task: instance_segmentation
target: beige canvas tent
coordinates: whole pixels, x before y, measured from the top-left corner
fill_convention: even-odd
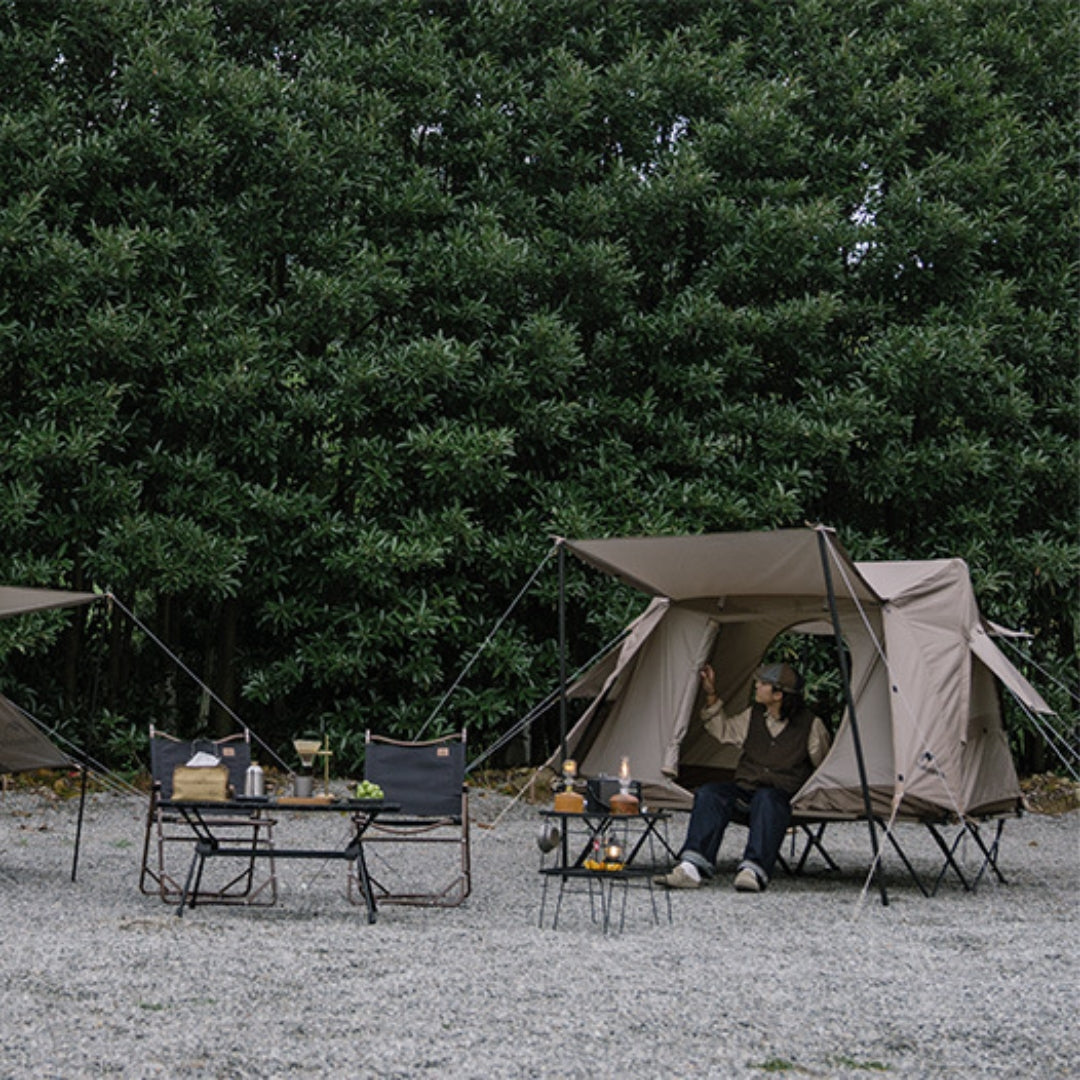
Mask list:
[[[822,816],[959,821],[1018,808],[1021,792],[1004,731],[998,688],[1004,686],[1034,712],[1051,712],[1043,699],[993,643],[997,628],[981,619],[965,564],[959,559],[906,562],[853,562],[832,531],[822,527],[769,532],[563,541],[568,552],[654,597],[620,642],[567,690],[569,695],[592,700],[565,738],[565,751],[585,775],[614,774],[626,755],[650,805],[689,808],[695,785],[734,767],[736,759],[700,725],[699,669],[708,660],[717,671],[719,696],[733,703],[748,701],[753,672],[779,633],[840,634],[850,697],[830,753],[793,801],[797,809]]]

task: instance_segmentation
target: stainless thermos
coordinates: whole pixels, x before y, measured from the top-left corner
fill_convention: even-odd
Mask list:
[[[263,771],[257,763],[253,762],[247,770],[245,778],[245,796],[260,796],[264,795],[264,776]]]

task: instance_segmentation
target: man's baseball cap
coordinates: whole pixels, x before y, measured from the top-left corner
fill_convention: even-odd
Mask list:
[[[801,675],[787,663],[774,663],[760,666],[755,673],[755,677],[758,681],[769,684],[779,690],[791,693],[798,693],[803,689],[804,681]]]

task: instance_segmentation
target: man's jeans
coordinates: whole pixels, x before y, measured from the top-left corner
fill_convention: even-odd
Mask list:
[[[718,852],[727,826],[732,819],[749,822],[749,833],[741,865],[749,864],[766,881],[770,878],[782,843],[791,821],[790,797],[779,789],[768,787],[753,790],[739,787],[734,782],[710,782],[701,786],[695,794],[687,835],[680,857],[692,863],[708,877],[713,875]]]

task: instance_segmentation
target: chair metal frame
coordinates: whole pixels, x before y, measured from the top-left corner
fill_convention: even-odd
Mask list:
[[[242,792],[247,769],[251,762],[250,739],[247,731],[220,739],[181,740],[150,725],[151,786],[145,827],[139,886],[143,895],[158,895],[163,902],[176,904],[184,894],[184,879],[189,860],[184,860],[184,870],[171,871],[168,855],[175,844],[194,845],[198,839],[180,813],[162,804],[171,799],[173,768],[183,764],[201,749],[215,755],[228,768],[230,785],[234,791]],[[272,906],[277,901],[277,880],[273,856],[265,859],[264,875],[256,877],[256,858],[245,859],[238,873],[215,888],[199,892],[200,903],[237,904]],[[249,841],[251,846],[272,850],[274,821],[261,806],[236,810],[223,807],[211,817],[214,828]]]
[[[422,892],[381,880],[369,865],[369,876],[378,903],[436,907],[458,907],[471,893],[471,868],[469,795],[465,779],[466,730],[425,741],[404,741],[365,732],[365,779],[380,785],[388,802],[399,805],[399,811],[378,816],[365,835],[364,845],[370,852],[376,845],[405,844],[457,845],[461,862],[443,887]],[[408,758],[409,768],[421,771],[405,778],[402,767]],[[393,874],[395,869],[384,861],[378,873]],[[349,897],[354,900],[355,876],[349,875]]]

